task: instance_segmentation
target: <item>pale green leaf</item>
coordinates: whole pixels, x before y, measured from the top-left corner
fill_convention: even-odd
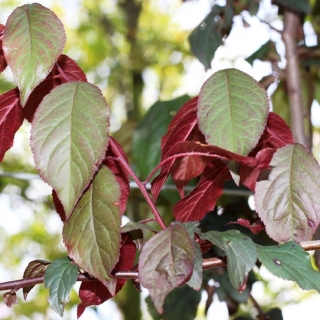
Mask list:
[[[194,247],[186,229],[182,226],[174,224],[159,233],[148,240],[143,247],[139,259],[139,280],[144,287],[148,289],[152,300],[158,312],[161,313],[163,309],[163,304],[166,296],[175,288],[182,285],[189,280],[192,274],[194,262]]]
[[[241,290],[243,289],[243,286],[246,282],[248,275],[250,271],[254,266],[257,258],[257,254],[256,247],[251,238],[235,230],[224,231],[226,232],[211,231],[207,232],[200,235],[202,239],[209,241],[218,247],[226,253],[228,261],[228,271],[231,283],[236,289]]]
[[[255,189],[255,201],[256,209],[261,219],[265,225],[266,231],[271,238],[279,242],[285,242],[291,240],[300,241],[309,240],[315,231],[320,222],[320,168],[317,162],[306,148],[298,144],[292,144],[278,149],[273,156],[270,166],[271,169],[261,175]]]
[[[275,246],[262,246],[256,245],[258,254],[258,258],[267,269],[274,275],[283,279],[295,281],[303,290],[310,290],[314,289],[320,292],[320,273],[313,269],[310,260],[310,255],[306,252],[295,242],[289,242],[284,244]]]
[[[103,283],[107,287],[111,294],[114,294],[116,281],[110,275],[110,274],[118,260],[121,237],[120,231],[121,219],[121,215],[118,204],[121,195],[121,191],[115,176],[111,170],[105,166],[102,166],[89,188],[85,192],[76,206],[70,218],[65,224],[63,230],[63,238],[69,255],[80,267]]]
[[[48,300],[52,308],[62,317],[63,313],[64,307],[69,300],[69,294],[74,284],[76,283],[78,274],[78,269],[77,265],[72,262],[68,257],[64,257],[56,260],[49,265],[46,270],[44,276],[44,283],[45,287],[49,289],[49,295]]]
[[[241,155],[247,155],[256,145],[265,127],[269,111],[269,106],[267,94],[263,87],[247,74],[235,69],[227,69],[216,72],[204,83],[199,96],[198,109],[198,121],[200,129],[204,135],[208,144],[217,146]]]
[[[61,85],[52,90],[43,100],[38,108],[32,123],[31,138],[31,144],[35,162],[40,175],[56,192],[64,208],[67,219],[84,190],[88,185],[103,159],[107,148],[109,127],[109,113],[106,101],[97,87],[86,82],[70,82]]]
[[[21,105],[24,106],[33,89],[42,81],[44,80],[51,70],[59,56],[62,52],[66,41],[64,28],[58,17],[50,10],[37,3],[23,5],[15,9],[9,17],[6,26],[3,39],[3,48],[6,60],[12,71],[16,82],[20,91],[21,101]]]

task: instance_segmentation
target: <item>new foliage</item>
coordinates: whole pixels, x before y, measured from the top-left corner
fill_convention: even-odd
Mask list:
[[[203,253],[213,245],[224,252],[228,259],[228,271],[232,285],[241,292],[245,290],[249,275],[258,258],[269,270],[278,276],[296,281],[302,288],[319,290],[320,275],[312,269],[307,255],[295,241],[309,240],[320,222],[319,182],[320,172],[319,165],[307,149],[293,141],[291,131],[282,119],[270,111],[266,92],[253,78],[235,68],[218,71],[205,82],[198,96],[186,102],[174,116],[160,144],[161,160],[145,181],[140,181],[130,167],[126,155],[118,142],[109,136],[109,108],[98,87],[87,82],[86,77],[76,62],[62,53],[65,42],[65,33],[61,22],[51,11],[38,4],[28,4],[16,9],[9,17],[6,26],[0,26],[0,72],[9,64],[18,87],[0,96],[0,159],[12,145],[15,133],[21,125],[24,118],[32,123],[31,145],[36,167],[42,179],[53,188],[53,201],[64,225],[62,233],[69,257],[50,262],[38,260],[31,262],[23,277],[28,278],[43,274],[50,293],[49,304],[61,315],[79,269],[94,279],[81,283],[79,295],[81,300],[78,310],[79,318],[87,306],[100,304],[115,295],[127,280],[114,278],[115,272],[132,270],[136,254],[140,250],[138,265],[139,281],[148,290],[158,312],[163,312],[165,298],[173,289],[186,283],[192,288],[200,290],[202,281]],[[271,239],[277,242],[289,242],[278,246],[262,247],[254,243],[249,236],[234,230],[223,232],[212,230],[203,233],[198,225],[214,209],[226,183],[233,180],[237,185],[244,184],[254,193],[258,217],[252,224],[246,218],[228,222],[243,226],[256,234],[265,229]],[[162,231],[138,222],[121,228],[121,216],[125,213],[129,192],[129,175],[137,183]],[[174,206],[172,216],[173,223],[165,225],[156,207],[156,200],[170,175],[173,179],[181,198]],[[142,250],[136,243],[140,243],[133,234],[134,230],[146,231],[151,229],[155,234],[150,238],[143,238]],[[9,305],[16,301],[15,292],[5,294],[5,301]],[[196,184],[190,193],[185,194],[184,187],[194,180]],[[146,190],[146,183],[153,178],[158,169],[158,174],[151,182],[152,198]],[[293,272],[298,258],[302,271],[298,274]],[[30,285],[24,290],[25,298],[31,289]],[[223,27],[228,29],[229,21],[225,21]]]

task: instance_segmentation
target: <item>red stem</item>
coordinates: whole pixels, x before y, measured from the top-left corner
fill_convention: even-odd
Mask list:
[[[117,146],[111,138],[110,140],[110,144],[114,150],[116,154],[117,158],[123,165],[132,178],[136,183],[151,209],[157,222],[160,226],[162,229],[166,229],[166,226],[163,221],[156,207],[147,190],[145,184],[141,182],[122,155],[120,151]]]
[[[8,290],[12,290],[16,291],[24,287],[32,286],[38,284],[43,283],[43,276],[32,278],[27,279],[23,279],[12,281],[0,283],[0,291]],[[203,270],[206,270],[226,265],[227,263],[226,257],[218,258],[214,257],[212,258],[204,259],[202,265]],[[118,279],[138,279],[138,271],[128,270],[130,271],[117,271],[113,276]],[[300,242],[299,245],[306,251],[320,249],[320,239],[315,241],[310,241]],[[92,281],[96,279],[84,274],[79,274],[77,281]]]
[[[148,176],[144,182],[145,185],[152,177],[156,172],[159,169],[166,163],[172,160],[174,160],[181,157],[190,156],[202,156],[206,157],[217,158],[225,160],[231,160],[231,159],[226,157],[215,154],[212,154],[200,152],[184,152],[186,153],[182,153],[171,156],[160,162],[152,171]]]

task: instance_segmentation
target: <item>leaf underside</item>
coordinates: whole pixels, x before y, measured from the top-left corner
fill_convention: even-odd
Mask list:
[[[313,234],[320,222],[320,201],[319,197],[320,187],[320,170],[319,165],[307,149],[301,145],[297,144],[292,144],[281,148],[276,151],[270,164],[271,169],[261,173],[255,189],[255,199],[256,209],[261,219],[265,225],[266,231],[271,238],[279,242],[286,242],[291,240],[300,241],[309,240]]]
[[[71,260],[67,257],[56,260],[49,265],[45,272],[44,279],[44,284],[46,288],[49,288],[49,292],[50,294],[48,298],[51,307],[62,317],[65,304],[69,301],[69,294],[74,284],[76,283],[78,274],[78,269],[77,265],[70,261]]]
[[[172,225],[154,236],[146,242],[142,249],[139,260],[139,280],[144,287],[148,289],[155,306],[159,313],[162,313],[165,297],[176,287],[180,286],[188,281],[192,274],[194,261],[194,251],[192,242],[186,229],[179,225]]]

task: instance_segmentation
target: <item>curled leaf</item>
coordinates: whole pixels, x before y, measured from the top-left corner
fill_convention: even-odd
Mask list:
[[[175,288],[187,282],[192,275],[194,262],[194,247],[186,229],[179,225],[172,225],[148,240],[144,245],[141,252],[139,260],[139,280],[144,287],[147,288],[158,312],[162,314],[163,308],[163,304],[166,296]]]

